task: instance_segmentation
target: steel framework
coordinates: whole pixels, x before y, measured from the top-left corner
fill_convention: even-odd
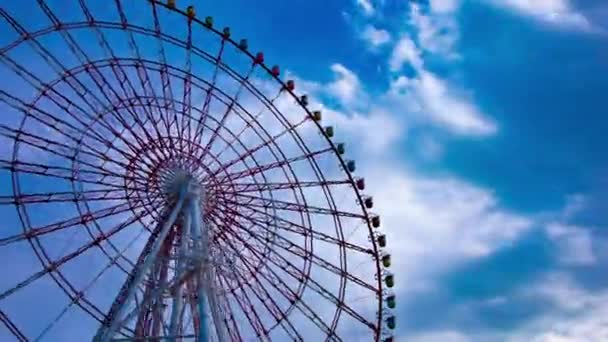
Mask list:
[[[392,341],[394,297],[390,255],[383,251],[387,237],[379,232],[380,217],[370,212],[375,202],[363,193],[365,180],[354,176],[355,161],[345,159],[345,144],[333,142],[334,126],[322,126],[322,111],[308,109],[320,105],[306,95],[295,95],[295,80],[281,81],[279,66],[266,66],[263,53],[250,53],[246,39],[234,40],[228,27],[218,30],[209,16],[202,19],[191,5],[183,9],[172,1],[33,0],[2,4],[0,8],[0,162],[0,214],[6,226],[0,230],[0,258],[20,261],[3,266],[0,288],[0,340],[118,341],[123,340],[216,341],[269,340],[325,341]]]

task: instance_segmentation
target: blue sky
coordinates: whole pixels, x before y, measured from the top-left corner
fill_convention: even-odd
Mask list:
[[[257,2],[253,8],[243,1],[226,1],[208,5],[218,21],[231,24],[237,32],[248,32],[253,46],[262,46],[269,60],[276,61],[306,82],[315,96],[329,108],[340,132],[362,143],[356,151],[386,221],[385,229],[392,235],[391,250],[397,258],[399,341],[596,341],[608,339],[605,317],[608,310],[608,283],[605,278],[608,240],[605,192],[608,186],[606,154],[608,119],[604,93],[608,87],[608,6],[604,1],[442,0],[408,2],[360,0],[354,1],[325,1]]]
[[[264,50],[268,64],[276,64],[297,81],[298,90],[310,93],[312,105],[323,108],[325,119],[335,124],[338,136],[348,144],[350,153],[357,159],[360,174],[365,176],[386,230],[397,281],[397,340],[418,342],[507,341],[608,341],[608,279],[605,275],[608,258],[608,222],[606,198],[608,166],[605,149],[608,144],[608,114],[605,93],[608,88],[608,5],[604,0],[438,0],[398,1],[383,0],[263,1],[226,0],[197,3],[198,13],[212,14],[218,26],[230,25],[235,36],[248,38],[251,50]],[[32,256],[11,267],[10,272],[22,272],[36,264]],[[54,301],[42,296],[58,289],[32,289],[39,300]],[[16,249],[2,252],[5,257],[21,255]],[[15,215],[11,208],[1,207],[8,215]]]

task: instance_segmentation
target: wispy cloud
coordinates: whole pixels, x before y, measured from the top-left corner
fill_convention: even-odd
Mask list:
[[[592,26],[591,22],[581,13],[576,10],[570,0],[540,0],[536,1],[526,0],[488,0],[494,5],[509,9],[521,14],[532,17],[545,23],[585,30],[590,30]]]
[[[366,42],[373,48],[375,48],[390,42],[391,38],[390,33],[386,30],[377,28],[372,25],[367,25],[361,34],[361,38]]]
[[[375,9],[373,5],[371,0],[356,0],[357,4],[361,9],[365,15],[370,16],[374,14],[375,13]]]

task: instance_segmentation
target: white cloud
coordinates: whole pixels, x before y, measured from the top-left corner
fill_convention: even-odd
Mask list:
[[[535,284],[527,286],[527,290],[531,295],[549,300],[556,308],[550,312],[532,321],[509,338],[507,342],[591,342],[608,340],[608,291],[603,291],[592,293],[577,286],[570,277],[562,273],[552,273],[541,279]]]
[[[575,214],[579,213],[583,209],[584,209],[587,203],[587,197],[581,194],[574,194],[567,196],[566,200],[566,204],[564,208],[561,213],[562,219],[566,220],[572,218]]]
[[[559,261],[567,265],[587,265],[594,264],[596,260],[593,250],[593,246],[591,234],[589,230],[584,228],[575,226],[558,223],[552,223],[546,226],[547,235],[557,246],[559,250]]]
[[[497,125],[484,114],[468,97],[457,91],[453,85],[448,86],[447,82],[428,70],[424,66],[424,51],[438,54],[447,59],[451,59],[458,55],[452,50],[458,36],[458,29],[452,17],[443,15],[433,16],[423,15],[418,5],[412,5],[410,16],[412,21],[417,28],[418,35],[416,43],[408,34],[403,34],[395,46],[388,62],[391,71],[399,73],[405,63],[409,63],[416,71],[416,75],[411,78],[401,74],[392,83],[389,91],[401,105],[419,114],[422,119],[461,135],[486,136],[495,134],[498,130]],[[443,11],[455,10],[457,3],[451,4],[437,2],[435,6]]]
[[[407,63],[411,64],[411,66],[418,70],[422,69],[423,63],[421,53],[416,45],[412,39],[407,35],[403,35],[394,48],[389,62],[390,69],[395,72],[401,70],[404,64]]]
[[[459,332],[455,331],[441,331],[437,332],[433,332],[407,336],[407,341],[414,342],[465,342],[474,341],[467,336]]]
[[[334,64],[330,67],[335,75],[335,80],[327,85],[327,91],[336,98],[344,105],[351,105],[361,91],[361,85],[358,76],[353,72],[341,64]]]
[[[430,0],[430,6],[431,10],[435,13],[451,13],[455,11],[458,7],[460,4],[460,0]]]
[[[377,47],[383,45],[387,43],[391,40],[391,34],[387,31],[382,29],[378,29],[371,25],[367,25],[361,34],[361,38],[373,47]]]
[[[497,125],[489,119],[473,104],[464,97],[456,93],[448,86],[446,82],[430,72],[421,70],[417,78],[409,79],[404,76],[399,77],[391,86],[393,94],[410,95],[405,98],[408,101],[415,101],[416,106],[421,113],[427,117],[430,121],[455,133],[464,135],[483,136],[491,135],[497,132]]]
[[[390,238],[389,247],[395,257],[394,268],[408,280],[398,286],[402,291],[409,292],[432,288],[432,276],[465,261],[485,257],[516,239],[525,231],[531,227],[532,221],[525,217],[508,211],[501,207],[492,192],[461,180],[449,177],[428,178],[408,171],[403,166],[388,160],[375,162],[369,167],[364,167],[363,171],[369,180],[369,185],[374,194],[378,209]]]
[[[449,7],[441,7],[439,11],[434,11],[425,15],[418,5],[411,5],[410,19],[416,30],[418,43],[421,49],[434,54],[438,54],[447,59],[454,59],[459,56],[454,50],[455,45],[459,37],[459,28],[452,12],[455,8],[448,11]]]
[[[588,19],[582,14],[576,11],[569,0],[489,0],[493,4],[510,9],[522,14],[529,16],[548,23],[587,30],[592,26]]]
[[[375,12],[375,10],[371,0],[356,0],[357,3],[366,15],[369,16],[373,15]]]

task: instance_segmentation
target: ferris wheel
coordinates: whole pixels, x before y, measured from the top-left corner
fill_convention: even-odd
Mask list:
[[[365,194],[365,179],[356,175],[356,162],[348,157],[347,145],[335,140],[339,130],[325,124],[321,105],[304,94],[297,94],[296,80],[282,80],[279,66],[266,63],[264,53],[251,51],[246,39],[234,39],[229,27],[217,28],[211,16],[201,16],[193,6],[182,6],[174,1],[31,0],[2,3],[0,10],[0,254],[0,341],[393,341],[395,297],[390,255],[372,197]]]

